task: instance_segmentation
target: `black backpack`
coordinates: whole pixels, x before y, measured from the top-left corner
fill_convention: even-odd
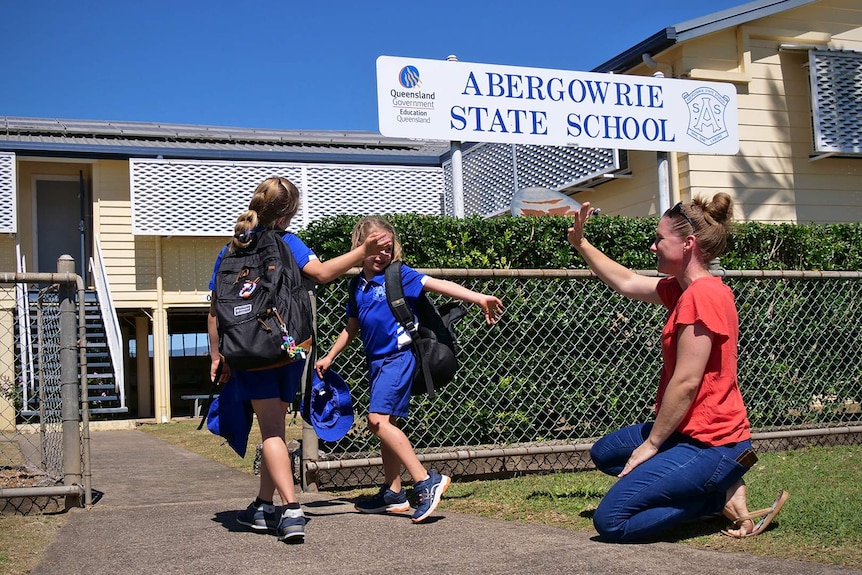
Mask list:
[[[289,248],[283,239],[285,231],[265,230],[254,234],[254,239],[248,248],[232,252],[226,250],[216,274],[214,311],[218,320],[219,350],[231,368],[244,370],[269,368],[305,358],[312,346],[313,320],[309,289]]]
[[[428,392],[429,399],[433,399],[435,395],[434,390],[447,384],[453,379],[457,368],[457,344],[454,323],[466,314],[466,310],[457,302],[450,302],[438,307],[432,303],[423,292],[417,299],[416,319],[419,321],[417,326],[411,309],[404,296],[401,275],[401,261],[393,261],[385,270],[385,286],[388,303],[394,317],[411,335],[413,341],[412,348],[419,365],[415,372],[411,392],[414,396]],[[358,283],[358,276],[350,281],[350,296],[356,306],[355,295]]]

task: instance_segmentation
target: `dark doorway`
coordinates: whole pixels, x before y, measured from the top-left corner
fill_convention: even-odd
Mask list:
[[[57,271],[57,259],[66,253],[75,259],[75,272],[83,277],[86,266],[84,250],[82,199],[79,195],[83,192],[81,182],[77,179],[37,179],[35,193],[36,227],[34,237],[36,259],[35,263],[36,269],[30,271],[52,273]]]

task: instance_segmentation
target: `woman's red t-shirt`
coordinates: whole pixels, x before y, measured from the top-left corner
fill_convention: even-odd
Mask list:
[[[738,342],[738,316],[732,291],[718,277],[705,277],[697,279],[684,292],[675,277],[665,277],[658,282],[657,293],[669,311],[661,336],[663,364],[656,404],[660,408],[666,387],[675,369],[676,364],[679,326],[700,323],[714,335],[712,351],[706,365],[704,376],[692,406],[676,430],[708,445],[722,445],[750,439],[750,426],[738,383],[737,372]]]

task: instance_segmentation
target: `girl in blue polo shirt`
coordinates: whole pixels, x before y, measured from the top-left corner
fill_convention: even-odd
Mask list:
[[[414,490],[417,496],[417,506],[412,518],[413,523],[421,523],[434,511],[451,481],[449,477],[425,468],[418,459],[408,438],[396,423],[396,417],[407,417],[414,371],[418,365],[410,346],[411,336],[397,321],[390,310],[386,295],[384,270],[392,261],[401,259],[401,248],[392,225],[382,218],[368,217],[360,220],[353,230],[352,244],[355,248],[376,232],[384,232],[391,243],[391,247],[363,260],[355,297],[350,297],[347,307],[347,324],[328,353],[314,365],[321,379],[334,360],[359,333],[369,365],[370,399],[368,421],[369,430],[380,439],[385,481],[378,494],[355,505],[357,510],[366,513],[406,512],[410,507],[401,480],[401,465],[405,467],[414,480]],[[404,297],[415,313],[416,300],[422,291],[429,291],[479,305],[483,309],[486,323],[495,325],[502,311],[502,302],[496,297],[476,292],[448,280],[437,279],[420,273],[405,265],[401,266]]]
[[[210,378],[220,384],[230,382],[237,386],[240,399],[250,402],[258,420],[263,442],[262,461],[258,497],[247,508],[238,513],[237,522],[258,531],[275,531],[280,540],[303,541],[305,533],[305,518],[296,496],[290,459],[285,441],[285,415],[297,392],[304,362],[299,361],[268,369],[248,370],[230,369],[218,350],[218,324],[213,306],[208,321],[211,362]],[[258,185],[245,212],[238,217],[231,243],[223,248],[217,257],[209,288],[214,290],[219,263],[227,251],[248,247],[255,231],[266,229],[285,230],[300,206],[300,192],[291,181],[283,177],[270,177]],[[382,233],[366,235],[364,242],[354,245],[351,251],[323,262],[294,234],[286,232],[283,237],[304,276],[322,284],[333,280],[382,250],[391,250],[391,239]],[[272,498],[276,489],[286,507],[280,518],[276,516]],[[211,305],[215,306],[216,294],[213,290]]]

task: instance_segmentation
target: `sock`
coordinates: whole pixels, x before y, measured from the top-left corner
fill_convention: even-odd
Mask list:
[[[294,502],[292,503],[288,503],[286,507],[288,509],[301,509],[300,505],[298,502]]]
[[[273,508],[274,509],[272,501],[268,501],[264,500],[259,497],[256,497],[254,504],[255,507],[259,507],[263,506],[267,512],[272,512]]]

